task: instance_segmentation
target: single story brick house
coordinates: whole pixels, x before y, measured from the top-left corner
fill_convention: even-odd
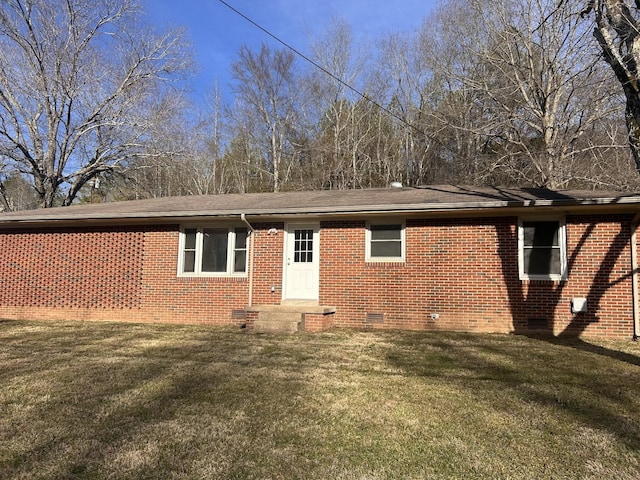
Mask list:
[[[633,339],[639,334],[636,230],[640,216],[640,194],[588,191],[562,191],[441,186],[335,191],[293,192],[177,197],[77,206],[0,214],[0,282],[0,317],[7,319],[60,319],[219,324],[257,328],[259,324],[278,322],[293,313],[294,329],[317,331],[333,327],[450,330],[474,332],[535,333]]]

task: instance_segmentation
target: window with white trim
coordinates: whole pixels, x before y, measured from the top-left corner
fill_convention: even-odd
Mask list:
[[[182,228],[180,240],[180,253],[178,269],[178,274],[182,276],[209,276],[244,275],[247,271],[247,255],[248,231],[246,227],[227,227],[198,226]]]
[[[566,276],[566,243],[565,224],[564,220],[554,219],[542,219],[538,220],[520,219],[518,237],[519,243],[519,267],[521,279],[540,280],[563,280]]]
[[[380,223],[376,222],[367,224],[366,255],[367,261],[404,261],[405,251],[405,232],[404,223],[398,222]]]

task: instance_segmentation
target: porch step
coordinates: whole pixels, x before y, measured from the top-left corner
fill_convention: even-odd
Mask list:
[[[258,317],[253,324],[253,332],[258,333],[274,333],[289,334],[297,332],[304,329],[303,319],[305,314],[313,314],[328,315],[336,312],[336,308],[329,306],[320,306],[317,302],[299,301],[289,301],[279,305],[263,305],[246,307],[245,312],[258,312]]]
[[[245,312],[257,312],[261,313],[266,312],[297,313],[304,314],[302,313],[320,314],[324,315],[331,314],[336,312],[336,307],[332,306],[322,306],[322,305],[307,303],[297,303],[289,301],[280,305],[262,305],[250,306],[245,308]]]
[[[258,319],[255,320],[253,330],[256,333],[272,333],[289,334],[298,332],[300,324],[302,320],[302,313],[296,312],[272,310],[260,311],[259,314]]]

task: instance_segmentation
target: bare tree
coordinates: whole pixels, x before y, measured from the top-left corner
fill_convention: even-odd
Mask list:
[[[254,52],[245,46],[241,47],[238,60],[232,64],[232,74],[235,81],[234,89],[236,94],[235,123],[253,126],[251,133],[256,144],[260,146],[265,158],[261,173],[268,172],[272,181],[272,190],[277,192],[286,184],[292,165],[292,158],[295,149],[291,142],[292,134],[297,127],[296,119],[298,115],[296,72],[294,66],[294,54],[287,50],[272,50],[264,43],[258,53]]]
[[[452,0],[439,14],[439,23],[446,26],[449,38],[459,50],[467,52],[465,62],[450,61],[461,56],[434,51],[434,58],[443,60],[438,65],[455,83],[450,100],[460,96],[467,98],[464,103],[474,110],[472,115],[465,115],[463,123],[451,125],[479,139],[477,154],[487,179],[495,179],[498,172],[518,184],[528,183],[553,188],[562,188],[576,182],[591,162],[599,157],[599,150],[606,149],[611,153],[622,146],[609,143],[604,145],[587,141],[584,135],[592,132],[593,127],[617,114],[622,106],[611,88],[611,82],[596,66],[598,58],[590,40],[589,32],[581,22],[576,5],[571,2],[558,3],[554,0]],[[474,30],[473,38],[464,34]],[[441,121],[448,121],[446,116],[440,116]]]
[[[4,174],[0,186],[1,191],[0,198],[0,211],[7,211],[28,210],[37,208],[38,203],[38,199],[31,185],[17,172],[9,172],[8,174]]]
[[[318,120],[315,139],[311,144],[311,152],[317,175],[317,183],[323,188],[358,188],[385,185],[391,180],[402,180],[404,174],[401,162],[402,156],[392,116],[382,110],[380,106],[389,102],[389,83],[385,76],[387,72],[377,66],[371,53],[374,49],[368,44],[357,43],[349,23],[335,18],[322,36],[312,43],[313,60],[325,71],[315,69],[309,72],[305,92]]]
[[[349,167],[352,163],[351,158],[354,154],[353,145],[348,145],[348,139],[353,137],[353,132],[349,132],[349,125],[353,125],[354,106],[358,96],[346,86],[360,87],[360,77],[365,59],[356,49],[355,40],[350,25],[344,20],[334,18],[320,37],[313,40],[311,46],[312,55],[315,62],[327,71],[315,69],[309,71],[305,91],[314,111],[314,115],[318,118],[315,142],[313,146],[313,153],[319,185],[325,188],[346,188],[352,185],[352,171]],[[333,76],[327,75],[329,71]]]
[[[636,169],[640,171],[640,73],[638,69],[640,62],[640,4],[637,0],[633,2],[622,0],[588,0],[582,14],[584,16],[592,13],[595,21],[593,33],[602,51],[603,58],[610,66],[624,92],[626,100],[625,118],[628,131],[628,139]]]
[[[380,46],[381,54],[379,65],[381,76],[387,83],[389,111],[393,111],[397,140],[399,142],[395,169],[399,171],[396,180],[412,185],[419,185],[426,182],[442,180],[437,175],[438,165],[430,151],[435,142],[428,121],[427,111],[434,96],[433,89],[438,84],[434,80],[421,47],[420,34],[406,34],[394,33],[382,39]]]
[[[86,183],[104,172],[109,172],[133,158],[167,153],[148,148],[159,125],[165,124],[179,108],[180,96],[167,80],[187,71],[191,58],[179,32],[155,33],[138,23],[139,10],[134,0],[5,0],[0,11],[0,157],[8,168],[30,177],[41,207],[50,207],[57,201],[68,206]]]

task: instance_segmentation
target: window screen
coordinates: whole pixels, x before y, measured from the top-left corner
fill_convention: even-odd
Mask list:
[[[396,224],[388,225],[370,225],[370,257],[402,257],[402,225]]]
[[[533,276],[562,275],[562,254],[560,242],[560,222],[556,221],[524,221],[522,224],[522,237],[523,239],[522,250],[524,273],[529,276]]]
[[[246,273],[247,269],[247,257],[248,229],[243,227],[236,228],[220,227],[199,227],[195,228],[185,228],[182,233],[182,245],[180,274],[207,275]]]
[[[227,229],[203,228],[203,235],[202,272],[222,272],[226,271],[227,261],[227,249],[228,233]]]
[[[184,244],[185,244],[183,256],[183,272],[195,272],[196,245],[196,241],[197,229],[184,229]]]
[[[234,260],[233,271],[236,272],[245,272],[247,263],[247,240],[248,230],[245,228],[235,228]]]

